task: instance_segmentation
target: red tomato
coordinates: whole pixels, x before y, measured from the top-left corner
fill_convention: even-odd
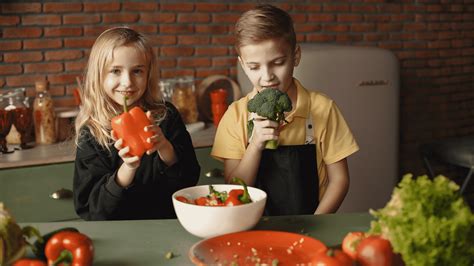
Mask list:
[[[356,259],[356,248],[357,246],[366,236],[364,232],[356,231],[358,232],[349,232],[344,238],[342,244],[342,250],[354,260]]]
[[[323,266],[352,266],[353,262],[349,256],[340,250],[327,249],[326,251],[318,253],[315,257],[311,262],[312,265]]]
[[[362,266],[389,266],[393,264],[394,254],[391,245],[389,241],[379,236],[369,236],[361,241],[357,247],[357,259]]]
[[[209,201],[208,201],[207,197],[200,197],[196,199],[195,200],[195,204],[198,205],[203,206],[207,206],[209,205]]]
[[[186,203],[192,203],[190,200],[183,196],[178,196],[177,195],[176,200]]]

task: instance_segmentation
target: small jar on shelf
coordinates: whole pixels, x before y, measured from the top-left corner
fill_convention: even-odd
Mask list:
[[[48,81],[37,81],[35,84],[36,92],[36,96],[34,100],[33,107],[33,113],[35,129],[35,139],[37,144],[51,144],[55,143],[57,138],[56,129],[56,121],[54,106],[53,101],[49,93],[48,88]]]

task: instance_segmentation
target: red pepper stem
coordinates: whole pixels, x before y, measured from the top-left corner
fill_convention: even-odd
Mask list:
[[[123,107],[124,113],[127,113],[128,112],[128,108],[127,103],[128,98],[129,97],[125,96],[124,97],[123,101],[124,99]]]
[[[69,265],[70,265],[73,259],[72,254],[69,250],[63,250],[58,257],[53,263],[52,266],[60,265],[60,264],[65,262]]]
[[[231,182],[234,183],[236,183],[242,185],[244,188],[244,192],[243,194],[239,196],[239,200],[243,203],[248,203],[252,202],[252,201],[248,192],[248,189],[246,184],[242,179],[235,177],[234,177]]]

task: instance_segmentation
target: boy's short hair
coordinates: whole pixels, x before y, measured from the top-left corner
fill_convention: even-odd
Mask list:
[[[258,5],[254,8],[243,13],[236,24],[234,33],[236,41],[235,48],[240,55],[240,47],[250,44],[253,44],[272,39],[283,39],[289,44],[292,50],[294,50],[296,46],[296,36],[291,16],[284,10],[268,4],[261,5]]]

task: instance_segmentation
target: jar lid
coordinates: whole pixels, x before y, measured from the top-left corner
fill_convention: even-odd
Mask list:
[[[48,82],[49,81],[43,80],[39,81],[36,81],[35,84],[35,88],[37,92],[43,92],[47,90]]]

